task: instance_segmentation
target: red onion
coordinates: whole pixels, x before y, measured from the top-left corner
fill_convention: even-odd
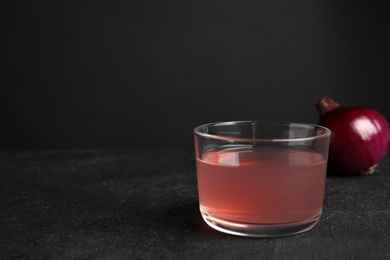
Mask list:
[[[315,105],[320,115],[319,124],[328,128],[332,132],[330,141],[329,154],[329,168],[338,173],[345,174],[360,174],[364,175],[373,174],[376,170],[381,160],[386,156],[390,141],[390,135],[389,126],[385,118],[379,112],[372,108],[361,106],[355,106],[349,107],[341,106],[329,97],[326,96],[316,102]]]

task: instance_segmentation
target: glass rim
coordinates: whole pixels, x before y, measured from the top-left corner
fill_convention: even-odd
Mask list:
[[[260,142],[258,143],[265,142],[290,142],[307,141],[319,139],[328,137],[331,135],[331,131],[329,128],[316,124],[312,123],[308,123],[296,121],[273,121],[267,120],[269,121],[257,120],[244,120],[240,121],[223,121],[211,122],[200,125],[195,127],[193,131],[195,135],[212,139],[229,141],[252,142]],[[215,126],[222,125],[232,125],[240,123],[249,123],[254,124],[252,123],[269,124],[295,124],[304,126],[308,126],[321,129],[325,131],[323,134],[315,135],[306,137],[292,138],[252,138],[230,137],[205,133],[200,132],[199,129],[203,127]]]

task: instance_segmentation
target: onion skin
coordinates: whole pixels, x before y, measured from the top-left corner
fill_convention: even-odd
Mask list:
[[[351,175],[366,175],[373,174],[376,170],[381,160],[386,156],[390,142],[390,133],[389,126],[385,118],[379,112],[372,108],[363,106],[345,107],[341,106],[333,100],[327,96],[317,101],[315,105],[320,115],[319,124],[331,130],[331,134],[328,160],[330,169],[340,174]]]

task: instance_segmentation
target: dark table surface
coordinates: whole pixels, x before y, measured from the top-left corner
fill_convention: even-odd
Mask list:
[[[305,233],[289,237],[268,239],[240,237],[226,234],[213,230],[202,220],[198,207],[195,161],[193,151],[178,148],[160,149],[95,150],[62,150],[0,151],[0,259],[7,259],[290,259],[390,259],[390,156],[383,160],[377,173],[370,176],[344,177],[328,174],[327,179],[323,215],[315,228]]]

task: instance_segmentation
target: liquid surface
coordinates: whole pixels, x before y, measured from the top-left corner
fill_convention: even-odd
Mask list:
[[[319,154],[311,152],[283,149],[245,148],[231,148],[219,151],[212,151],[205,153],[201,159],[197,159],[197,172],[199,199],[202,210],[216,217],[232,221],[245,223],[274,224],[297,222],[321,213],[323,201],[327,161]]]

